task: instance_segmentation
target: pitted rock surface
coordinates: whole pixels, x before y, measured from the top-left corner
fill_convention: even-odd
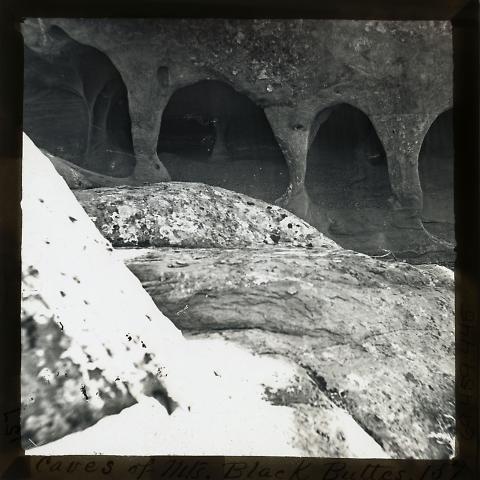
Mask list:
[[[283,208],[240,194],[217,187],[200,184],[169,182],[153,185],[133,188],[127,187],[96,189],[75,192],[77,199],[94,221],[98,229],[116,247],[144,247],[149,246],[162,247],[166,246],[190,248],[207,248],[216,247],[226,248],[265,245],[285,245],[309,247],[319,247],[327,249],[339,248],[333,241],[305,222]]]

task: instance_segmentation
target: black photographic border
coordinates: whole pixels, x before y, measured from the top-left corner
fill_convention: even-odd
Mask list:
[[[479,0],[148,0],[1,0],[0,7],[0,414],[0,478],[13,479],[105,478],[207,480],[211,479],[340,480],[467,480],[480,478],[479,459],[479,339],[478,318],[480,302],[479,173]],[[23,41],[19,26],[24,17],[183,17],[290,18],[408,20],[451,20],[453,28],[454,74],[455,228],[457,241],[455,273],[456,343],[456,457],[452,460],[398,460],[256,457],[136,457],[94,456],[42,457],[25,456],[20,443],[20,299],[21,271],[20,243],[21,239],[21,169],[23,78]],[[67,472],[67,466],[77,461],[75,471]]]

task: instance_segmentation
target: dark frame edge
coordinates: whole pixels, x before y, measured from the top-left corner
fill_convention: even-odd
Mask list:
[[[279,479],[368,480],[467,480],[480,478],[479,451],[480,418],[478,409],[479,381],[478,315],[479,311],[479,189],[480,181],[478,169],[479,149],[479,6],[477,0],[470,0],[462,9],[457,8],[461,1],[451,2],[451,9],[432,9],[433,2],[423,10],[417,6],[423,2],[397,2],[390,13],[375,0],[362,2],[364,9],[353,6],[355,2],[348,0],[339,3],[347,6],[340,13],[325,2],[301,1],[287,7],[269,0],[225,2],[219,9],[220,1],[205,0],[169,2],[142,0],[125,6],[126,2],[75,0],[67,7],[65,3],[49,0],[16,2],[7,0],[0,7],[0,203],[2,209],[0,220],[0,317],[3,321],[0,337],[0,405],[2,421],[0,428],[0,478],[65,478],[61,475],[53,475],[37,470],[42,457],[25,457],[18,435],[20,396],[20,296],[21,182],[21,145],[23,70],[23,42],[17,25],[25,16],[132,16],[132,10],[138,16],[227,16],[227,12],[238,12],[235,16],[266,16],[272,11],[279,12],[275,17],[299,16],[325,18],[424,19],[450,19],[453,25],[454,61],[455,197],[456,232],[458,240],[456,272],[456,386],[457,420],[457,455],[453,461],[392,460],[388,461],[342,459],[234,458],[212,457],[199,460],[207,463],[209,478],[259,478],[246,475],[252,471],[248,466],[260,462],[266,476],[285,472]],[[193,457],[176,457],[180,467],[175,476],[160,476],[169,457],[150,457],[155,460],[150,466],[148,458],[97,456],[93,457],[67,457],[87,464],[102,459],[103,466],[113,461],[115,478],[145,478],[179,478],[178,473],[185,472],[198,460]],[[391,475],[373,479],[360,476],[362,466],[369,463],[381,465],[381,472],[391,471]],[[105,478],[100,468],[97,474],[89,472],[88,478]]]

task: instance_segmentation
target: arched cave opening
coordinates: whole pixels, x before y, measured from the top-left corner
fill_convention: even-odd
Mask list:
[[[95,48],[81,44],[73,40],[60,27],[52,27],[49,31],[49,37],[54,47],[41,52],[35,51],[25,46],[24,79],[24,130],[38,146],[52,154],[82,167],[98,173],[121,177],[129,176],[133,171],[135,164],[128,103],[127,90],[119,72],[107,56]]]
[[[453,131],[453,110],[449,109],[438,116],[429,129],[422,145],[419,157],[419,174],[423,195],[423,203],[422,220],[426,229],[433,234],[446,240],[453,242],[455,238],[454,229],[454,154]]]
[[[305,186],[313,203],[313,208],[327,214],[330,222],[330,234],[346,247],[362,251],[361,238],[365,234],[371,238],[365,244],[372,244],[371,235],[382,231],[387,221],[388,209],[387,201],[391,193],[386,156],[383,146],[368,116],[358,109],[348,104],[339,104],[319,113],[324,119],[327,112],[330,114],[320,126],[308,152]],[[377,242],[379,248],[382,243],[380,239]]]
[[[172,96],[164,111],[158,142],[158,154],[174,181],[198,182],[221,187],[242,193],[271,202],[282,195],[288,184],[288,169],[263,110],[250,99],[224,82],[212,80],[204,80],[192,85],[178,89]]]

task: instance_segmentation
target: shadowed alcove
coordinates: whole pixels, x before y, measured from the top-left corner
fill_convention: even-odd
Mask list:
[[[341,104],[329,108],[330,114],[320,127],[312,143],[307,157],[306,188],[314,204],[323,212],[328,212],[328,216],[332,222],[330,228],[331,234],[347,236],[377,231],[383,228],[388,212],[388,199],[391,193],[385,152],[372,124],[366,115],[358,109],[347,104]]]
[[[126,87],[118,71],[106,55],[95,48],[78,43],[71,38],[59,27],[52,27],[48,32],[48,42],[43,51],[35,51],[25,46],[24,97],[24,130],[38,146],[51,154],[62,158],[92,171],[113,176],[123,177],[131,174],[135,165]]]
[[[178,89],[172,96],[164,111],[158,143],[159,157],[166,167],[174,181],[200,182],[225,188],[269,201],[273,201],[283,194],[288,183],[288,169],[262,109],[246,96],[239,93],[226,83],[212,80],[204,80],[189,86]]]
[[[419,173],[423,194],[423,205],[422,220],[426,229],[433,234],[449,241],[454,241],[454,191],[453,187],[454,171],[453,120],[453,110],[449,109],[438,116],[431,126],[423,142],[419,158]]]

